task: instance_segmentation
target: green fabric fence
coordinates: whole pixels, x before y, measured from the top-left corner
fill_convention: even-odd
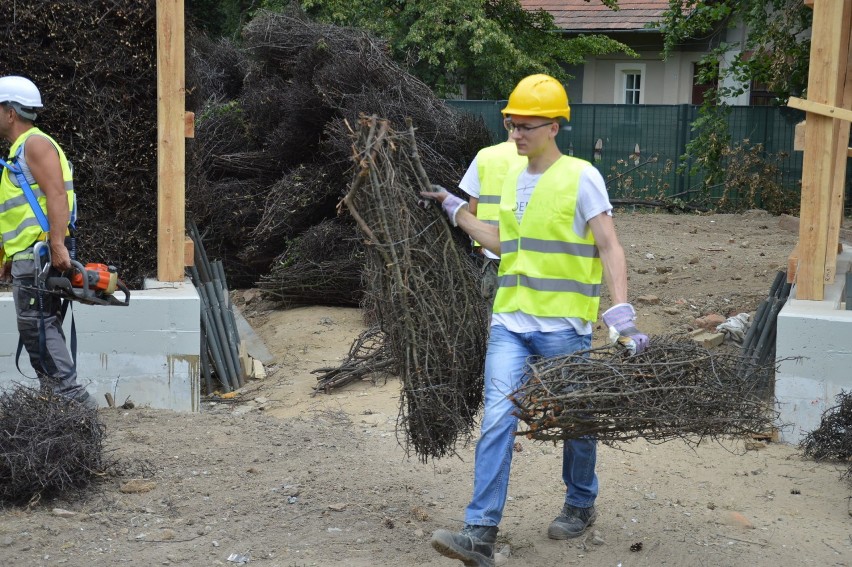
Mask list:
[[[702,179],[686,172],[677,174],[677,167],[688,143],[693,139],[692,122],[697,118],[700,107],[692,105],[646,105],[572,104],[571,121],[556,138],[563,153],[591,161],[607,180],[611,197],[637,196],[642,194],[638,189],[647,188],[647,197],[661,193],[667,196],[679,195],[701,186]],[[748,139],[751,145],[762,143],[767,155],[784,154],[779,162],[781,182],[785,188],[798,193],[800,189],[802,166],[802,152],[793,151],[795,125],[805,118],[803,112],[785,107],[730,107],[728,125],[733,145]],[[459,110],[481,116],[489,129],[495,142],[505,139],[506,133],[502,125],[501,109],[505,106],[505,101],[471,101],[447,100],[448,104]],[[656,154],[658,161],[637,168],[635,153],[637,146],[639,164]],[[847,189],[852,180],[847,173]],[[596,142],[601,149],[595,152]],[[623,182],[629,176],[630,183]]]

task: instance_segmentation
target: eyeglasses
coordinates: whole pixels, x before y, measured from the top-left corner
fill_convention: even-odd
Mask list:
[[[511,118],[504,118],[503,124],[506,130],[510,133],[514,132],[516,130],[522,135],[527,133],[533,130],[554,124],[554,122],[547,122],[537,125],[533,126],[526,124],[515,124]]]

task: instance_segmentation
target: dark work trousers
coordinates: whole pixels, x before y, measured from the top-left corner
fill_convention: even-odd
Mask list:
[[[497,274],[500,260],[488,258],[483,255],[480,260],[481,264],[481,289],[482,297],[488,300],[489,304],[493,303],[496,293],[498,285],[498,279]]]
[[[31,248],[15,255],[12,265],[13,295],[17,317],[17,327],[33,368],[37,374],[41,388],[80,401],[85,400],[90,396],[83,386],[78,383],[76,370],[65,340],[60,312],[61,299],[53,294],[42,293],[44,312],[43,322],[45,345],[42,353],[39,344],[42,321],[38,293],[35,289],[34,263]]]

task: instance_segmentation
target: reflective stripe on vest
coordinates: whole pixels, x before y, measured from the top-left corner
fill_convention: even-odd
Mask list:
[[[479,151],[476,158],[478,175],[480,183],[480,193],[478,199],[476,214],[477,218],[489,224],[498,225],[500,198],[504,179],[509,172],[527,166],[527,157],[518,155],[515,143],[509,141],[485,148]],[[480,243],[474,242],[475,247]]]
[[[499,286],[494,304],[494,313],[520,311],[530,315],[544,317],[574,317],[589,321],[597,320],[602,276],[602,265],[597,247],[591,233],[586,237],[579,237],[573,229],[580,174],[590,163],[563,155],[540,177],[519,225],[515,215],[517,175],[507,176],[504,183],[500,209],[501,260],[498,280]]]
[[[25,196],[15,175],[4,167],[0,176],[0,233],[6,256],[10,257],[16,253],[29,247],[41,236],[42,230],[34,213]],[[26,162],[26,155],[22,150],[25,142],[31,135],[40,135],[49,140],[57,151],[62,171],[63,180],[68,200],[69,212],[73,211],[74,199],[73,176],[72,168],[64,153],[56,141],[34,127],[21,134],[10,149],[9,159],[22,169],[42,210],[47,213],[46,197],[31,175]]]

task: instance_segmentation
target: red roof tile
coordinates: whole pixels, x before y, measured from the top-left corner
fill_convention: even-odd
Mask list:
[[[522,7],[528,10],[543,9],[553,16],[556,24],[560,29],[571,31],[607,30],[616,31],[632,31],[645,29],[646,24],[658,22],[669,5],[669,0],[619,0],[620,10],[614,11],[601,4],[600,0],[520,0]]]

